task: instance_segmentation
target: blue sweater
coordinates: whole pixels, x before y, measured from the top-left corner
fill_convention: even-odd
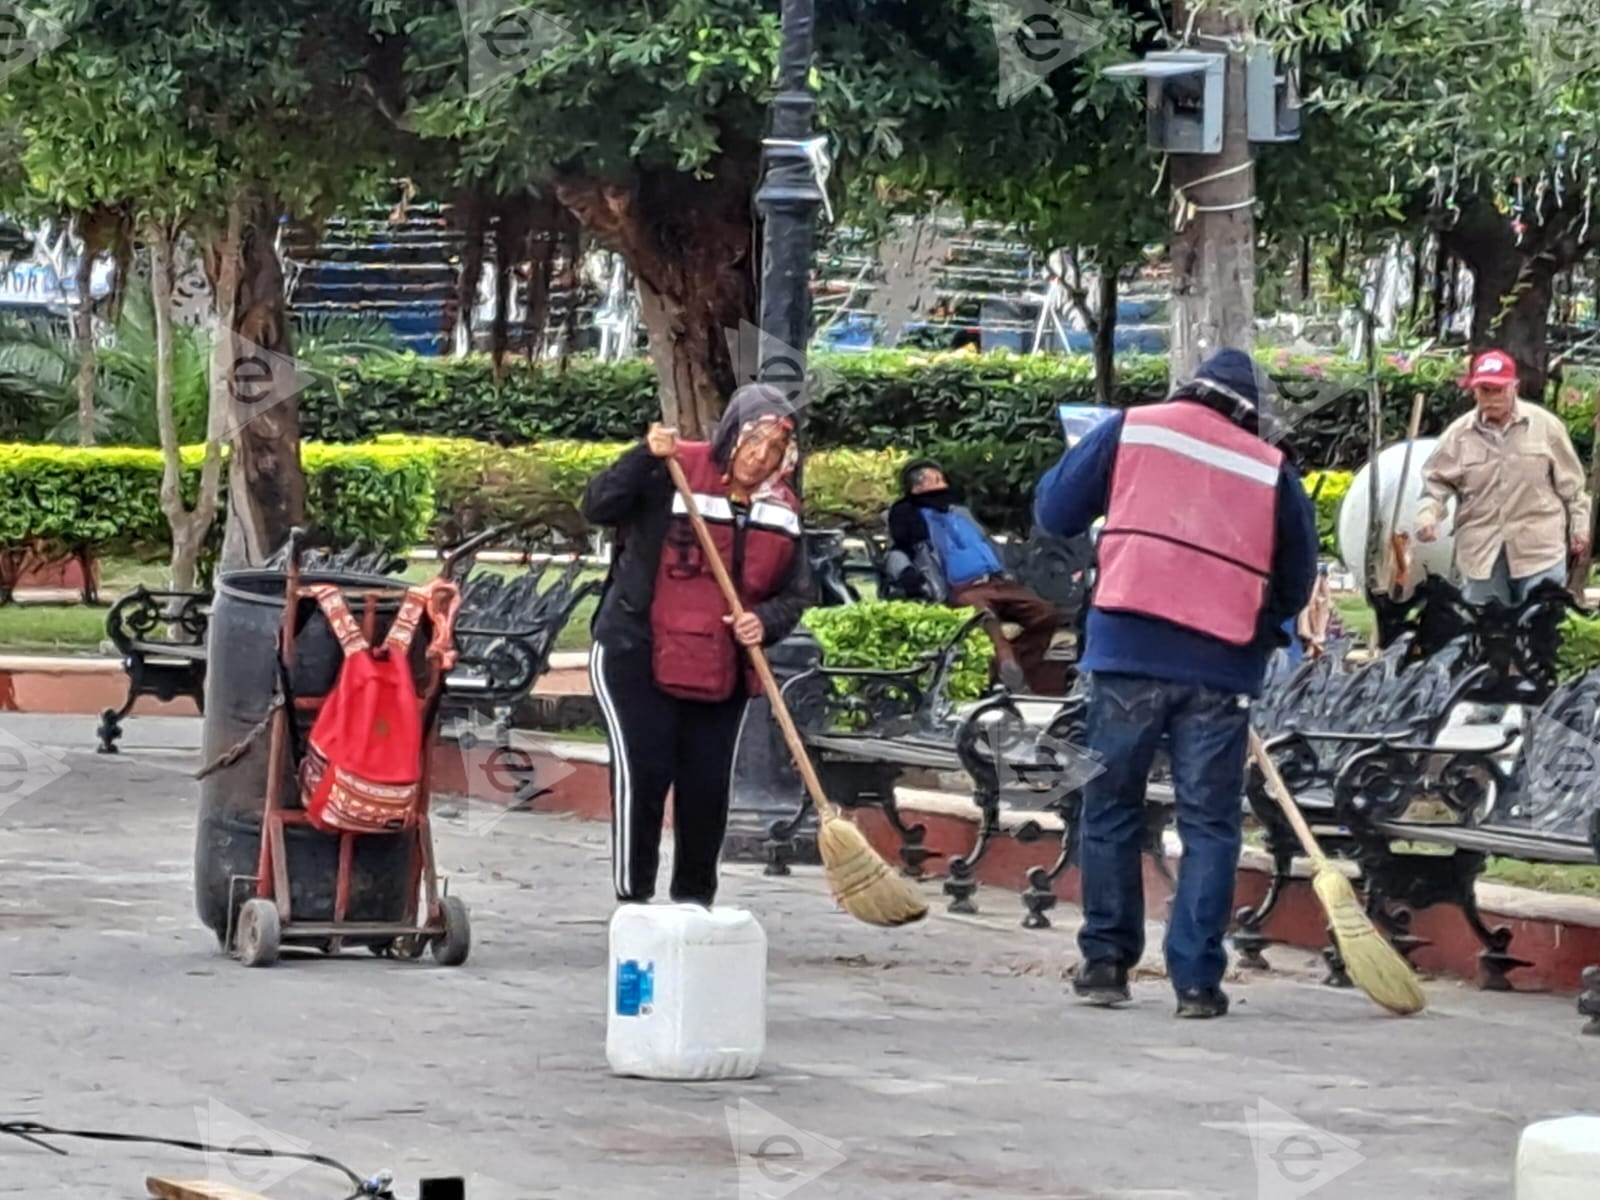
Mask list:
[[[1254,696],[1260,691],[1266,663],[1284,623],[1296,617],[1308,602],[1316,577],[1319,544],[1313,507],[1295,469],[1285,460],[1278,483],[1273,563],[1257,642],[1242,648],[1157,618],[1091,608],[1085,629],[1086,651],[1079,669],[1136,675]],[[1120,415],[1101,423],[1048,471],[1036,489],[1035,518],[1041,529],[1059,536],[1079,536],[1107,511],[1112,470],[1124,421]]]

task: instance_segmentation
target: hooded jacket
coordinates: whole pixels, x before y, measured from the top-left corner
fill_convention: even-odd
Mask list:
[[[665,466],[642,440],[589,482],[580,509],[588,522],[617,530],[615,555],[590,629],[596,641],[615,653],[649,653],[652,645],[651,610],[669,532],[687,522],[673,514],[675,490]],[[770,595],[744,597],[750,610],[763,622],[765,644],[773,645],[791,634],[806,607],[814,602],[814,588],[803,547],[798,538],[786,577]],[[793,416],[792,408],[778,390],[754,384],[737,390],[720,420],[709,447],[708,462],[725,473],[745,423],[767,414]]]
[[[1298,615],[1309,597],[1317,568],[1318,542],[1313,509],[1294,466],[1286,457],[1278,466],[1272,492],[1272,555],[1256,617],[1255,637],[1242,646],[1154,615],[1091,606],[1086,625],[1086,648],[1079,670],[1130,675],[1251,695],[1259,693],[1268,656],[1277,645],[1284,623]],[[1064,456],[1039,483],[1035,495],[1035,518],[1042,530],[1060,536],[1076,536],[1109,512],[1114,474],[1126,418],[1120,415],[1103,421]],[[1246,432],[1258,433],[1258,397],[1247,357],[1235,351],[1222,351],[1206,363],[1196,381],[1175,393],[1171,401],[1195,403],[1227,417]],[[1186,586],[1181,573],[1173,577],[1173,588]]]
[[[953,486],[939,491],[914,494],[911,490],[916,475],[925,468],[944,470],[932,459],[919,459],[907,464],[901,471],[902,498],[890,507],[887,520],[892,547],[915,565],[902,572],[910,574],[899,582],[908,588],[916,575],[937,570],[940,578],[919,583],[918,592],[928,599],[940,599],[956,583],[951,574],[962,575],[962,582],[985,575],[1004,573],[1004,560],[997,546],[965,505],[960,491]]]

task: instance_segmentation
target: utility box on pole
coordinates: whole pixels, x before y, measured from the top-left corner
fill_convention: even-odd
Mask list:
[[[1227,60],[1225,54],[1189,50],[1151,52],[1143,61],[1104,68],[1103,75],[1120,78],[1137,77],[1147,80],[1147,143],[1151,149],[1174,154],[1216,154],[1222,151],[1224,122],[1224,86]]]
[[[1292,62],[1281,62],[1271,47],[1259,46],[1251,51],[1247,66],[1247,103],[1249,140],[1254,143],[1281,143],[1299,141],[1301,129],[1301,106],[1298,81],[1298,67]]]

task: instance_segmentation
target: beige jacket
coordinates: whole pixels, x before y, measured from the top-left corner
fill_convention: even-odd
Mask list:
[[[1418,525],[1442,521],[1446,500],[1454,494],[1457,501],[1454,528],[1456,562],[1465,578],[1487,580],[1503,547],[1512,579],[1526,578],[1567,562],[1570,536],[1590,530],[1590,506],[1584,471],[1561,419],[1543,407],[1519,400],[1511,423],[1498,436],[1479,425],[1476,408],[1453,421],[1424,467],[1424,500],[1418,511]]]

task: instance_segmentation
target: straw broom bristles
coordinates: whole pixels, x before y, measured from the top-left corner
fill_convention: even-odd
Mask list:
[[[868,924],[891,927],[912,923],[927,915],[927,905],[910,885],[895,873],[870,845],[857,826],[834,811],[823,814],[819,807],[818,849],[834,899],[851,915]]]
[[[1350,979],[1373,1000],[1394,1014],[1409,1015],[1421,1011],[1427,1002],[1415,975],[1406,960],[1383,938],[1364,911],[1349,880],[1326,858],[1255,729],[1249,731],[1249,751],[1314,866],[1313,888],[1327,916],[1336,945]]]

